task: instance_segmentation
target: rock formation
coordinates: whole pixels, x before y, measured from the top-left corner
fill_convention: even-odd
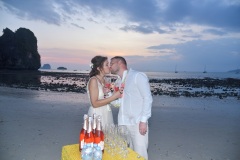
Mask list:
[[[51,68],[50,64],[45,64],[40,68],[43,69],[51,69]]]
[[[67,68],[65,67],[59,67],[56,69],[61,70],[67,70]]]
[[[41,67],[40,56],[38,52],[37,43],[37,39],[35,36],[33,32],[28,29],[24,28],[20,28],[18,29],[14,32],[7,28],[6,28],[4,29],[3,30],[3,34],[0,38],[0,69],[10,69],[31,70],[37,70]]]

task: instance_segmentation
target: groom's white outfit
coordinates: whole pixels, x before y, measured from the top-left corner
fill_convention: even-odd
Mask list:
[[[145,135],[141,135],[139,131],[139,123],[141,122],[145,122],[147,123],[149,118],[151,117],[152,99],[148,77],[143,73],[131,69],[129,70],[124,70],[122,79],[118,79],[117,81],[123,81],[125,82],[125,86],[123,92],[123,96],[121,100],[121,107],[119,108],[118,119],[118,125],[123,125],[127,126],[127,127],[130,132],[133,146],[132,145],[133,150],[140,154],[142,156],[148,159],[147,149],[148,147],[148,135],[149,129]]]

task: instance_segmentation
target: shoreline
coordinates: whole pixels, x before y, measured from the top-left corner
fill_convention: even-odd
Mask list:
[[[176,79],[148,79],[151,87],[151,91],[154,96],[161,96],[163,95],[173,97],[218,97],[219,99],[223,99],[229,97],[233,97],[240,100],[240,79],[233,78],[219,79],[210,78],[206,77],[207,78],[194,79],[196,78]],[[35,71],[18,71],[0,70],[0,86],[28,89],[35,90],[44,91],[65,92],[86,93],[86,84],[88,80],[88,73],[79,73],[57,72]],[[113,82],[116,77],[112,77]]]
[[[152,116],[149,120],[149,160],[185,160],[189,159],[200,160],[238,160],[240,156],[239,150],[240,146],[240,128],[239,124],[240,118],[240,114],[239,101],[234,98],[229,97],[220,101],[217,97],[197,98],[158,96],[154,96],[153,101]],[[60,159],[62,146],[70,144],[74,144],[78,143],[78,137],[83,121],[83,114],[87,113],[89,105],[88,99],[86,94],[82,94],[69,92],[51,92],[20,89],[5,87],[0,87],[0,158],[15,160],[23,159],[27,160]],[[116,121],[118,109],[112,107],[115,124]]]

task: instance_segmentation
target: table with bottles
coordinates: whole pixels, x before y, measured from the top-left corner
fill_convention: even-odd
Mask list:
[[[62,151],[61,160],[81,160],[81,152],[79,150],[79,144],[70,144],[72,145],[67,145],[62,147]],[[128,154],[126,158],[123,158],[126,160],[144,160],[144,158],[137,153],[135,152],[130,148],[128,148]],[[109,153],[105,151],[104,151],[102,160],[122,160],[124,159],[118,154],[116,154],[113,156]]]
[[[84,123],[79,135],[79,144],[75,144],[63,146],[62,151],[62,160],[112,160],[110,159],[119,160],[131,160],[140,159],[138,160],[145,159],[128,147],[132,146],[131,138],[130,138],[128,130],[125,126],[118,126],[113,124],[109,124],[105,125],[103,131],[102,129],[101,120],[101,116],[94,114],[93,113],[93,117],[85,114],[83,120],[84,118]]]

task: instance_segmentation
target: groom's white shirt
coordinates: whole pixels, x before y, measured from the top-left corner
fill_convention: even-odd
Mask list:
[[[125,85],[121,102],[121,107],[119,108],[118,119],[118,125],[134,125],[140,122],[147,122],[150,117],[151,117],[152,99],[149,82],[148,78],[145,73],[139,72],[131,69],[128,71],[126,70],[124,71],[122,80],[123,82],[125,78]]]

